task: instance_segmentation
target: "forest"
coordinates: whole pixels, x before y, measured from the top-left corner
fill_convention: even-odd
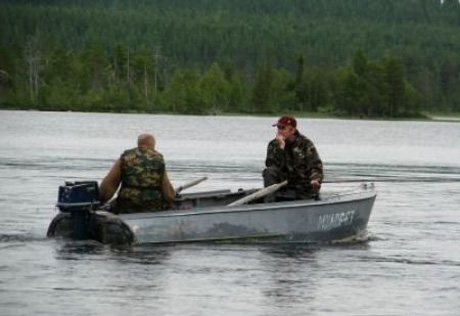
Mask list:
[[[252,114],[291,113],[316,113],[329,116],[367,118],[423,117],[424,112],[460,113],[460,2],[456,0],[155,0],[1,0],[0,5],[0,108],[63,111],[88,111],[205,114],[239,113]]]

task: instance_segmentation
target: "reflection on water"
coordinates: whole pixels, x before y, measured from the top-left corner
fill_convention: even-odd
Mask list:
[[[140,246],[113,246],[103,245],[94,241],[80,241],[60,240],[56,249],[56,254],[55,258],[59,260],[80,260],[84,261],[91,260],[90,258],[99,258],[100,255],[109,255],[112,259],[116,260],[120,263],[129,264],[144,264],[151,265],[163,263],[169,256],[170,247],[161,246],[144,245]]]
[[[459,310],[460,276],[460,218],[457,213],[460,202],[460,129],[458,124],[448,123],[324,120],[299,119],[299,126],[315,143],[325,164],[326,178],[323,190],[329,192],[354,188],[362,181],[375,182],[378,195],[368,227],[368,233],[361,239],[332,244],[301,245],[195,244],[159,246],[145,245],[126,248],[115,248],[95,243],[45,239],[47,226],[56,213],[55,206],[58,186],[67,180],[101,179],[123,150],[133,146],[138,132],[151,130],[157,137],[159,150],[164,154],[169,174],[175,187],[205,175],[209,179],[188,190],[196,191],[261,187],[267,141],[275,135],[271,124],[277,118],[175,116],[21,112],[3,111],[0,117],[0,315],[105,315],[109,314],[166,315],[381,315],[457,315]]]
[[[264,304],[270,312],[270,315],[290,314],[300,314],[302,309],[316,300],[317,294],[317,276],[314,268],[318,265],[316,255],[317,249],[312,246],[299,246],[292,246],[281,247],[273,246],[260,249],[264,255],[261,265],[263,270],[266,271],[266,281],[262,289],[262,293],[264,297]]]
[[[314,259],[314,253],[320,249],[319,245],[315,244],[280,244],[278,245],[274,244],[272,245],[267,245],[259,247],[258,250],[262,253],[269,255],[274,258],[293,258],[297,260],[306,261],[310,261]]]

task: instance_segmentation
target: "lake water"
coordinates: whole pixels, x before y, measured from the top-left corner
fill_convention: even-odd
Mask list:
[[[268,141],[274,137],[274,117],[217,117],[0,111],[0,315],[348,315],[460,315],[460,122],[403,122],[318,119],[299,119],[299,129],[314,141],[325,165],[326,181],[323,191],[345,190],[358,185],[360,181],[374,181],[378,195],[368,226],[368,237],[362,242],[336,245],[280,246],[197,244],[162,246],[141,245],[126,249],[117,249],[91,242],[52,240],[45,237],[48,224],[56,214],[55,206],[58,186],[67,180],[100,180],[124,149],[134,147],[138,133],[146,131],[156,134],[158,151],[163,153],[171,180],[175,187],[202,176],[209,176],[208,180],[189,190],[256,188],[262,185],[261,175]]]

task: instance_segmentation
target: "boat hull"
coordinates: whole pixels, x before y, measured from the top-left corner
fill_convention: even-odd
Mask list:
[[[123,243],[163,243],[208,242],[222,241],[227,242],[278,242],[297,243],[334,241],[354,237],[366,229],[376,196],[373,186],[366,185],[355,191],[346,193],[324,194],[320,200],[307,200],[267,203],[260,201],[254,201],[250,204],[238,206],[227,206],[232,202],[248,195],[255,190],[233,192],[227,191],[219,191],[188,194],[181,196],[176,203],[174,210],[151,213],[140,213],[116,215],[101,211],[96,211],[89,217],[90,237],[104,243],[116,244]],[[53,221],[48,230],[48,237],[72,237],[71,215],[60,213]]]
[[[205,209],[177,212],[171,211],[162,213],[121,215],[122,220],[130,227],[139,243],[151,243],[213,241],[290,242],[316,242],[338,240],[356,235],[366,228],[375,198],[375,193],[365,195],[355,196],[333,201],[298,201],[267,204],[257,204],[238,207]]]

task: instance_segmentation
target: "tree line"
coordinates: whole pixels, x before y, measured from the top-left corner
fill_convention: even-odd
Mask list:
[[[318,112],[344,116],[375,117],[417,116],[422,110],[460,111],[460,31],[460,6],[458,1],[419,0],[415,1],[324,0],[318,1],[289,0],[285,1],[265,0],[244,1],[204,0],[188,1],[184,0],[130,1],[125,0],[35,1],[16,0],[1,2],[0,10],[0,107],[87,111],[131,111],[205,114],[226,112],[267,113],[294,111]]]

